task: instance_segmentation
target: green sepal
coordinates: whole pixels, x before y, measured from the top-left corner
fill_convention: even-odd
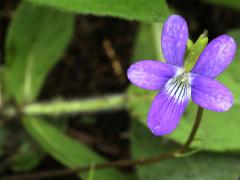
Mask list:
[[[194,45],[191,40],[188,40],[187,45],[188,50],[187,51],[185,59],[185,65],[184,63],[185,70],[189,72],[193,67],[198,59],[200,55],[206,46],[208,42],[208,38],[203,34],[201,34],[195,43]]]
[[[194,44],[192,41],[193,40],[188,39],[187,44],[187,53],[190,51]]]

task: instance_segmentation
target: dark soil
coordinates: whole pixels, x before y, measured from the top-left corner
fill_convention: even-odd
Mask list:
[[[124,74],[129,66],[134,47],[134,42],[138,28],[138,22],[131,22],[115,18],[78,15],[76,19],[74,36],[71,43],[66,52],[58,64],[53,68],[48,77],[41,92],[39,100],[50,100],[58,97],[62,97],[70,99],[77,98],[84,98],[98,95],[107,94],[120,93],[127,89],[128,83]],[[130,124],[130,119],[127,112],[122,111],[116,112],[107,112],[95,114],[81,115],[66,117],[68,120],[68,134],[81,141],[91,146],[97,151],[102,154],[107,158],[113,160],[117,159],[130,158],[129,150],[128,131]],[[240,13],[232,9],[224,7],[208,4],[198,0],[193,1],[191,0],[167,0],[170,6],[187,19],[189,26],[189,31],[194,40],[202,33],[204,29],[208,29],[210,39],[231,29],[240,26]],[[11,20],[11,12],[15,10],[16,5],[18,1],[10,0],[1,0],[0,5],[0,58],[4,57],[3,50],[3,46],[6,35],[6,30]],[[41,164],[34,171],[62,168],[60,164],[50,157],[46,156]],[[119,76],[113,68],[111,58],[108,53],[109,48],[115,52],[115,57],[118,61],[123,72],[122,76]],[[5,174],[14,173],[6,169]],[[75,179],[75,176],[69,176],[68,179]],[[133,169],[123,169],[128,171]]]

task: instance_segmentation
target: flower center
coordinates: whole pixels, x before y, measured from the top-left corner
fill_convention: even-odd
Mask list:
[[[167,81],[165,88],[166,86],[166,91],[169,96],[174,98],[174,100],[180,103],[184,102],[186,100],[190,99],[191,94],[190,79],[190,74],[185,71],[179,73],[178,74]]]
[[[176,79],[182,83],[189,83],[189,73],[188,73],[184,71],[184,72],[177,76],[176,75]]]

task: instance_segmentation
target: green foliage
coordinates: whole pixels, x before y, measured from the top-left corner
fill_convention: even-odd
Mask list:
[[[240,29],[233,29],[235,30],[231,30],[228,34],[234,38],[238,46],[235,56],[235,58],[233,62],[227,70],[233,80],[239,84],[240,84],[239,68],[240,66],[240,50],[239,52],[240,48]],[[235,102],[239,102],[240,104],[240,97],[235,98]]]
[[[45,5],[60,9],[64,11],[68,11],[77,13],[86,14],[91,14],[101,16],[111,16],[123,18],[130,20],[137,20],[144,21],[157,22],[161,21],[166,18],[166,15],[168,15],[169,11],[167,6],[165,0],[150,0],[152,1],[146,0],[70,0],[32,0],[28,0],[35,3],[41,5]]]
[[[160,180],[164,179],[169,180],[218,180],[220,179],[223,180],[238,179],[240,175],[240,160],[239,155],[227,155],[211,153],[205,153],[198,153],[187,157],[181,158],[176,158],[163,161],[158,163],[145,166],[138,166],[137,171],[139,179],[146,180]],[[178,146],[173,145],[168,142],[163,141],[159,138],[153,136],[146,127],[137,121],[133,121],[132,128],[132,144],[131,148],[133,157],[136,158],[145,158],[163,153],[178,148]]]
[[[230,66],[218,79],[218,80],[224,84],[232,91],[234,95],[235,103],[231,110],[227,112],[220,113],[204,110],[202,122],[201,126],[197,134],[196,139],[197,139],[192,145],[192,147],[208,150],[215,151],[236,151],[240,150],[239,132],[240,126],[240,120],[238,115],[240,107],[240,96],[239,92],[240,86],[239,69],[240,65],[239,56],[239,52],[236,56],[236,58]],[[152,101],[157,91],[147,91],[131,85],[128,92],[128,107],[132,116],[136,119],[140,120],[142,123],[146,125],[146,120],[148,111],[150,107]],[[176,130],[171,134],[165,137],[173,140],[181,144],[184,143],[190,131],[194,121],[196,112],[196,106],[194,103],[190,103]],[[238,37],[237,42],[240,36],[240,31],[235,31],[230,33],[235,37]],[[149,40],[145,39],[145,45],[150,41],[150,37]],[[144,47],[144,43],[137,45]],[[156,57],[156,55],[152,53],[151,57]],[[145,52],[148,56],[149,51]],[[144,59],[146,57],[143,55]]]
[[[4,79],[5,91],[10,98],[13,98],[20,104],[27,101],[32,101],[36,98],[49,71],[57,62],[60,58],[71,38],[73,31],[74,20],[73,15],[60,12],[51,9],[35,6],[27,2],[22,2],[19,7],[8,30],[8,33],[6,41],[6,59],[4,75]],[[30,142],[25,142],[21,145],[21,149],[11,158],[11,168],[16,171],[26,171],[31,169],[38,165],[44,154],[36,147],[33,148]]]
[[[6,53],[5,84],[8,95],[15,98],[17,102],[30,101],[34,100],[38,94],[45,78],[49,71],[56,63],[58,61],[70,40],[73,32],[73,15],[60,12],[52,9],[34,6],[27,2],[23,2],[17,11],[8,31],[6,46]]]
[[[137,61],[141,59],[157,59],[163,61],[164,61],[163,54],[162,56],[161,39],[162,23],[141,23],[137,37],[135,43],[134,55],[132,59],[134,60],[132,61]]]
[[[29,117],[25,117],[23,122],[27,130],[37,142],[41,145],[44,150],[50,154],[57,160],[66,166],[70,168],[78,167],[86,165],[93,164],[93,165],[97,163],[105,162],[104,158],[103,158],[96,153],[85,145],[67,136],[62,132],[52,125],[43,120],[39,118]],[[126,179],[121,173],[116,170],[112,169],[105,169],[103,170],[94,170],[94,176],[99,180],[105,180],[109,179],[124,180]],[[88,173],[82,173],[80,177],[87,177]]]
[[[222,5],[237,9],[240,9],[240,1],[238,0],[202,0],[210,3],[219,4],[217,5]]]
[[[22,172],[31,170],[37,166],[44,156],[44,153],[40,150],[39,150],[38,146],[37,146],[30,141],[24,141],[21,145],[20,149],[17,151],[15,155],[11,157],[11,162],[10,166],[13,171],[18,172]]]

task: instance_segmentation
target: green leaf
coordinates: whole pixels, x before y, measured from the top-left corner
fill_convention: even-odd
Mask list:
[[[213,151],[219,151],[217,152],[228,151],[239,151],[240,149],[239,133],[240,125],[239,111],[240,109],[240,95],[239,91],[240,87],[240,78],[239,74],[240,60],[240,53],[238,52],[235,59],[231,65],[227,69],[218,79],[218,80],[224,84],[232,91],[234,96],[235,102],[234,106],[227,112],[220,113],[204,110],[203,116],[202,123],[196,137],[197,140],[192,144],[192,147],[197,148]],[[131,116],[141,121],[145,126],[148,111],[150,107],[152,101],[157,92],[155,91],[147,91],[131,85],[128,91],[128,109],[130,110]],[[171,139],[181,144],[183,144],[191,130],[195,118],[196,110],[196,106],[194,103],[190,103],[176,130],[171,134],[164,137],[170,139]],[[235,31],[230,33],[235,37],[238,37],[237,41],[240,45],[240,31]],[[147,56],[150,51],[146,51]],[[141,54],[145,53],[142,50]]]
[[[6,58],[5,81],[6,91],[10,96],[15,98],[17,102],[30,101],[34,100],[38,94],[49,71],[56,63],[62,55],[71,38],[73,31],[73,21],[74,23],[73,15],[60,12],[52,9],[35,6],[26,2],[22,2],[16,13],[8,31],[6,43]]]
[[[13,171],[18,172],[24,172],[29,171],[36,167],[42,159],[44,157],[44,153],[35,145],[30,141],[24,141],[21,145],[20,149],[14,154],[11,158],[10,166]]]
[[[9,29],[6,44],[6,57],[5,80],[6,91],[10,97],[15,98],[19,104],[20,103],[34,100],[37,96],[48,73],[61,57],[72,36],[74,23],[74,19],[73,15],[46,8],[35,6],[27,2],[22,2],[19,7]],[[20,151],[15,154],[11,161],[11,168],[16,171],[26,171],[31,169],[39,163],[43,154],[37,147],[33,147],[28,144],[30,142],[25,142],[21,147]]]
[[[203,1],[216,4],[218,5],[222,5],[230,7],[236,9],[240,9],[240,1],[238,0],[203,0]]]
[[[64,11],[68,11],[77,13],[86,14],[91,14],[101,16],[111,16],[123,18],[130,20],[136,20],[152,22],[157,22],[161,21],[166,18],[169,13],[168,7],[167,6],[165,0],[150,0],[152,1],[146,0],[70,0],[32,0],[28,0],[35,3],[41,5],[45,5],[60,9]]]
[[[228,34],[234,38],[238,46],[237,49],[235,56],[235,58],[233,62],[230,66],[230,67],[227,68],[227,71],[230,75],[233,80],[239,84],[240,84],[239,68],[240,64],[240,50],[239,52],[240,46],[240,30],[239,28],[237,29],[231,30]],[[240,98],[235,99],[235,101],[240,102]]]
[[[238,179],[240,175],[240,162],[239,155],[229,155],[225,154],[209,153],[206,152],[202,153],[198,153],[190,156],[179,158],[175,158],[162,161],[155,164],[148,165],[144,166],[137,166],[137,171],[139,179],[146,180],[161,180],[163,179],[170,180],[218,180],[220,179],[225,180]],[[131,148],[132,156],[135,158],[145,158],[173,150],[179,147],[174,145],[168,142],[164,141],[159,138],[152,135],[147,128],[137,121],[133,121],[132,124]]]
[[[69,137],[52,125],[45,121],[39,118],[29,117],[25,117],[23,120],[24,126],[25,124],[26,129],[36,141],[40,144],[42,148],[57,160],[66,166],[70,168],[74,168],[89,165],[99,163],[107,161],[95,152],[85,145]],[[125,178],[121,173],[116,170],[112,169],[105,169],[103,170],[94,170],[94,176],[99,180],[105,180],[109,179],[124,180]],[[88,173],[82,173],[80,177],[87,177]]]
[[[134,52],[133,61],[138,61],[142,59],[157,59],[163,61],[164,61],[161,45],[161,39],[162,23],[141,23],[138,34],[136,39]]]

